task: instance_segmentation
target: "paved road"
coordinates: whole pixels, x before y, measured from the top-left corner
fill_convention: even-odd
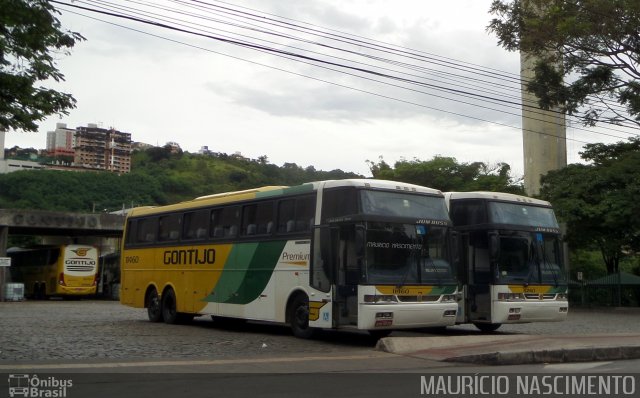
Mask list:
[[[111,360],[198,359],[253,358],[295,355],[361,355],[363,351],[372,351],[376,342],[365,334],[346,332],[323,332],[315,340],[302,340],[292,337],[288,329],[281,326],[256,324],[221,326],[204,317],[188,325],[174,325],[148,323],[145,311],[122,306],[118,302],[89,300],[75,301],[50,300],[0,303],[0,363],[8,364],[24,362],[60,360]],[[637,332],[640,328],[640,311],[628,310],[588,311],[573,309],[567,322],[503,326],[500,333],[555,334],[580,334]],[[451,335],[478,334],[473,326],[463,325],[450,328],[446,333]],[[394,332],[393,336],[417,336],[431,334],[431,329],[417,332]]]

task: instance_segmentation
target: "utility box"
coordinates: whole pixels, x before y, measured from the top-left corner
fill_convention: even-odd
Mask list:
[[[24,283],[6,283],[5,286],[4,297],[4,301],[24,301]]]

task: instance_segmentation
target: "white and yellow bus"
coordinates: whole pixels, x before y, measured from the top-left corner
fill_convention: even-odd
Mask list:
[[[78,245],[74,244],[53,246],[46,245],[23,248],[11,248],[7,250],[7,256],[11,258],[11,275],[13,281],[25,283],[25,296],[42,299],[50,296],[67,297],[78,297],[96,294],[99,249],[90,245]]]
[[[440,191],[415,185],[387,181],[356,179],[317,182],[291,187],[268,187],[208,196],[169,206],[132,209],[126,221],[121,260],[121,304],[146,309],[150,321],[174,323],[205,315],[275,322],[290,325],[296,337],[310,337],[317,328],[336,328],[365,330],[378,337],[396,329],[451,325],[455,324],[457,284],[452,258],[451,227],[443,195]]]
[[[566,320],[568,312],[568,282],[562,247],[560,229],[550,202],[512,194],[489,192],[453,192],[445,194],[453,225],[459,235],[460,249],[459,279],[461,283],[464,299],[460,302],[457,323],[474,323],[481,331],[495,331],[503,324]]]

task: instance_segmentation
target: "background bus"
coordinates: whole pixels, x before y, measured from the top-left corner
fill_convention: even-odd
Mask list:
[[[50,296],[73,297],[92,295],[96,293],[98,263],[98,248],[90,245],[75,245],[67,245],[51,246],[47,245],[24,248],[11,248],[7,250],[7,256],[12,258],[11,275],[13,281],[24,283],[26,297],[43,299]]]
[[[216,316],[276,322],[290,325],[296,337],[310,337],[316,328],[341,328],[367,330],[373,335],[382,336],[394,329],[453,325],[455,321],[457,284],[450,242],[450,222],[441,191],[409,184],[371,180],[341,180],[310,183],[294,187],[270,187],[208,196],[170,206],[134,209],[127,218],[122,253],[121,302],[126,305],[147,309],[149,320],[173,323],[204,314]]]
[[[549,202],[511,194],[488,192],[445,193],[454,228],[458,231],[461,248],[461,257],[459,278],[462,284],[464,297],[458,313],[458,323],[474,323],[481,331],[492,331],[498,329],[502,323],[521,323],[543,321],[560,321],[566,319],[568,311],[567,290],[568,286],[559,226]]]

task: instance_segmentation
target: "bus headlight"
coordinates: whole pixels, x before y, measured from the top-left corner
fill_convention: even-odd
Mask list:
[[[498,300],[501,301],[524,301],[525,299],[524,294],[522,293],[498,293]]]
[[[565,293],[560,293],[556,295],[556,300],[559,301],[567,301],[568,299],[568,295]]]
[[[367,303],[397,303],[398,300],[397,300],[396,296],[392,295],[365,295],[364,298],[364,302]]]
[[[441,302],[453,302],[457,301],[457,296],[454,294],[446,294],[441,296]]]

